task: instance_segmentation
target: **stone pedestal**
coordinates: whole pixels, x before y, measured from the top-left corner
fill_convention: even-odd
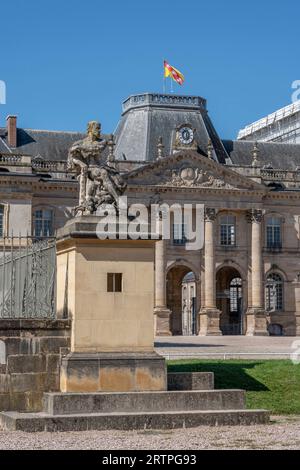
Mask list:
[[[268,336],[267,323],[267,319],[265,311],[263,309],[255,308],[249,308],[246,314],[246,322],[247,326],[246,335],[249,336]]]
[[[62,360],[60,385],[63,392],[131,391],[154,390],[166,390],[166,373],[165,360],[154,351],[154,321],[153,317],[154,301],[154,240],[109,239],[101,240],[96,236],[97,224],[100,219],[96,216],[81,216],[71,220],[58,232],[57,251],[57,311],[67,311],[72,319],[71,338],[71,353]],[[117,288],[112,292],[108,274],[122,276]]]
[[[161,391],[166,390],[167,386],[166,381],[167,374],[164,359],[159,355],[154,352],[143,353],[139,352],[133,353],[119,353],[115,352],[109,353],[71,353],[66,357],[62,359],[61,369],[60,386],[62,392],[117,392],[140,391]]]
[[[154,311],[155,319],[155,334],[158,336],[172,336],[171,329],[171,312],[169,309],[162,307],[155,307]]]
[[[220,316],[221,312],[218,309],[202,308],[199,315],[199,336],[221,336],[222,334],[220,327]]]

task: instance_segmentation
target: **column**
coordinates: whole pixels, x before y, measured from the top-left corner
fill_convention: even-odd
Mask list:
[[[268,335],[267,327],[266,314],[264,308],[264,291],[263,272],[261,223],[262,221],[262,210],[253,209],[247,213],[247,218],[251,225],[251,300],[251,304],[248,309],[247,314],[247,326],[246,335],[252,336],[253,335]]]
[[[155,307],[154,311],[155,317],[155,334],[159,336],[171,336],[170,325],[170,321],[171,311],[167,308],[166,301],[166,241],[163,239],[156,242],[155,247]]]
[[[204,258],[205,275],[204,304],[199,313],[200,327],[199,336],[214,335],[221,335],[220,326],[220,312],[216,307],[216,290],[215,257],[214,227],[214,223],[216,218],[216,210],[212,208],[205,208],[205,235]]]

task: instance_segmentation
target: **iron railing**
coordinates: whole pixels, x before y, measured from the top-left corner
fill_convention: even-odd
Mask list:
[[[0,239],[0,318],[6,318],[11,319],[16,318],[54,318],[56,313],[55,308],[55,302],[56,294],[55,290],[56,278],[56,254],[55,239],[46,237],[40,238],[28,236],[24,237],[7,236]]]

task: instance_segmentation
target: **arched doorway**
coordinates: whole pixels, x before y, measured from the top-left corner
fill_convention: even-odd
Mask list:
[[[244,334],[243,315],[243,289],[241,276],[237,269],[230,267],[222,267],[217,273],[217,293],[216,291],[217,299],[217,308],[221,311],[220,322],[220,328],[223,335],[239,335]]]
[[[168,272],[167,277],[167,307],[172,311],[171,320],[171,331],[173,335],[191,335],[196,334],[197,326],[196,318],[197,306],[196,278],[193,272],[186,266],[181,265],[172,267]]]

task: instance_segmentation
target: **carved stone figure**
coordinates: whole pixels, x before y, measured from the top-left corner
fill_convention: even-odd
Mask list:
[[[101,207],[111,204],[118,210],[118,198],[122,195],[126,188],[126,184],[119,172],[116,168],[114,162],[113,150],[114,146],[113,137],[111,136],[109,142],[101,138],[101,124],[95,121],[89,121],[87,128],[87,137],[82,140],[75,142],[69,150],[68,159],[68,168],[77,172],[80,187],[79,198],[79,204],[75,209],[75,215],[94,214]],[[107,159],[104,159],[102,153],[108,144],[109,150]]]

